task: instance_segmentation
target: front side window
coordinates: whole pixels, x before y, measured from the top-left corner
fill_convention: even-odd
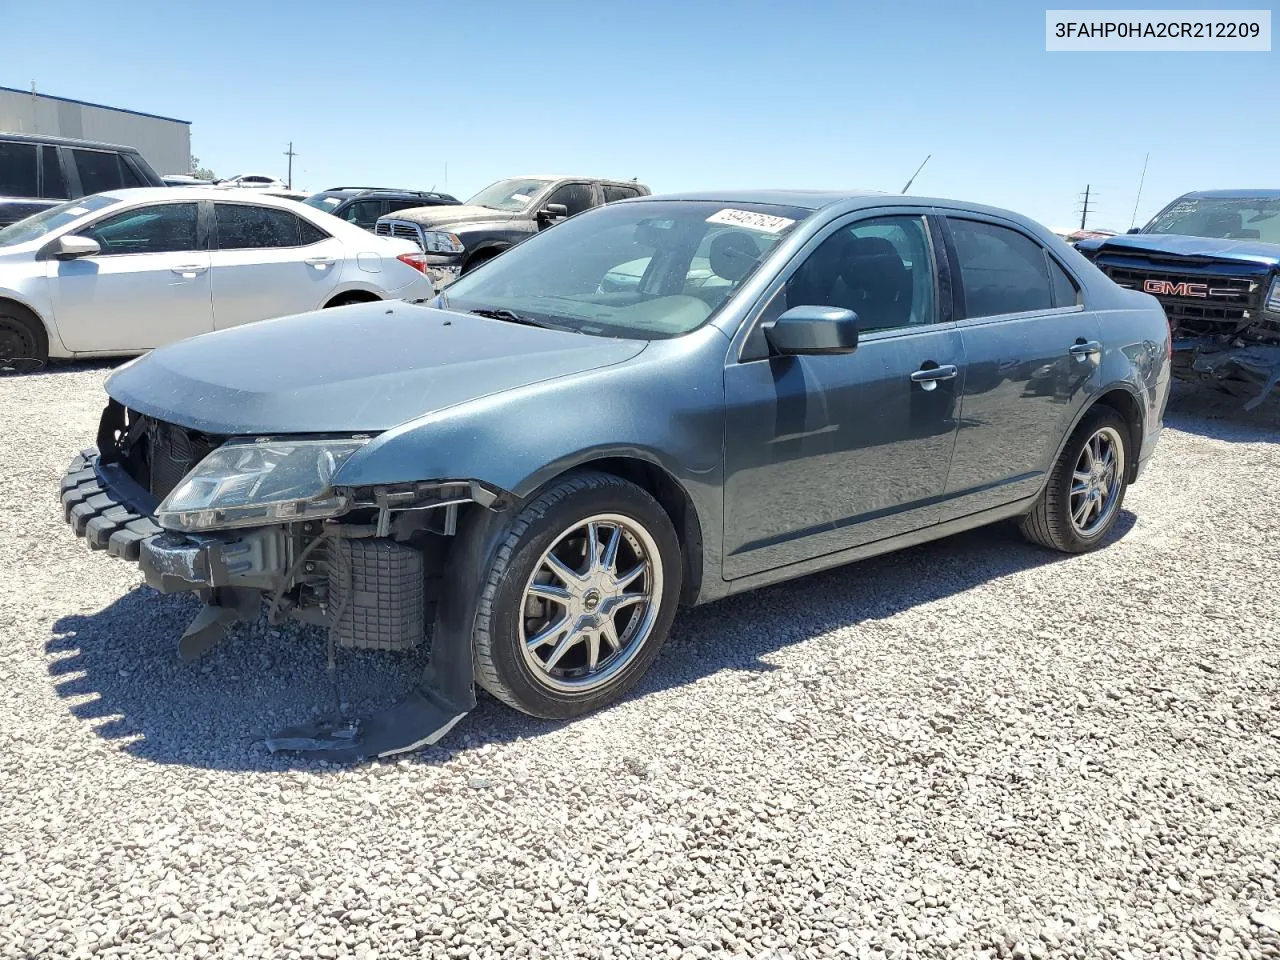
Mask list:
[[[340,213],[340,217],[350,223],[366,229],[372,229],[378,218],[382,213],[382,200],[360,200],[353,202]]]
[[[1210,238],[1256,240],[1272,243],[1280,243],[1280,197],[1230,198],[1181,198],[1158,214],[1141,232],[1147,234],[1172,234]]]
[[[106,218],[79,232],[78,234],[98,241],[102,255],[111,255],[191,251],[197,249],[197,203],[192,202],[155,205],[135,208]]]
[[[10,141],[0,141],[0,196],[24,198],[34,198],[38,196],[37,175],[37,146],[32,144]]]
[[[468,200],[466,204],[507,212],[522,212],[528,208],[536,196],[544,190],[553,181],[534,178],[519,178],[499,181],[483,189]]]
[[[964,292],[967,319],[1052,309],[1054,300],[1044,248],[1017,230],[979,221],[949,218]]]
[[[111,196],[93,196],[65,202],[42,211],[0,230],[0,247],[11,246],[39,239],[84,217],[88,214],[119,203],[119,199]]]
[[[741,286],[785,236],[813,211],[773,204],[643,200],[625,204],[603,206],[523,241],[492,261],[452,283],[443,294],[443,305],[456,311],[504,311],[529,322],[593,335],[653,339],[681,336],[704,324]]]
[[[555,190],[546,200],[544,207],[551,204],[563,204],[567,209],[567,215],[572,216],[590,209],[594,204],[593,192],[590,184],[579,183],[575,184],[567,184]]]
[[[303,245],[302,220],[290,212],[256,205],[232,203],[214,203],[219,250],[295,247]],[[313,228],[307,235],[313,235],[318,232]]]
[[[936,323],[934,274],[928,233],[923,216],[891,216],[859,221],[832,234],[814,250],[788,280],[785,290],[785,306],[828,306],[849,309],[858,315],[859,329],[865,332]]]

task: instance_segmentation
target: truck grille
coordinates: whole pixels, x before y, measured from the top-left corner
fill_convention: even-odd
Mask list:
[[[1124,267],[1105,264],[1098,264],[1118,285],[1154,294],[1165,310],[1176,335],[1188,336],[1229,334],[1250,324],[1258,309],[1261,290],[1259,281],[1245,277],[1185,273],[1169,270]]]
[[[421,236],[419,227],[415,224],[399,221],[378,221],[375,226],[375,233],[379,235],[411,240],[421,248]]]

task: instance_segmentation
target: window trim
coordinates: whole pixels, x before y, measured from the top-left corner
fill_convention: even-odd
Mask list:
[[[935,322],[888,328],[859,333],[859,344],[910,336],[923,331],[936,331],[955,325],[950,268],[938,244],[930,208],[922,206],[886,206],[865,208],[840,216],[823,225],[787,262],[778,269],[770,283],[747,312],[736,334],[730,350],[731,363],[748,363],[771,359],[772,355],[766,350],[761,354],[758,334],[763,324],[763,316],[797,270],[820,245],[837,232],[859,222],[885,219],[892,217],[905,217],[922,221],[929,253],[934,285],[934,306]]]
[[[83,236],[84,232],[95,228],[100,224],[115,217],[153,207],[170,206],[178,204],[196,204],[196,247],[192,250],[109,252],[103,251],[93,256],[93,260],[130,256],[159,256],[169,254],[207,252],[207,236],[202,235],[199,201],[175,198],[174,200],[157,199],[139,203],[122,209],[114,207],[106,211],[102,215],[63,234],[60,236]]]
[[[1084,311],[1084,285],[1080,283],[1078,277],[1053,255],[1046,244],[1015,222],[981,212],[939,207],[936,212],[944,235],[944,244],[948,258],[952,261],[950,274],[954,277],[953,294],[956,322],[961,328],[1022,318],[1032,318],[1071,314]],[[968,317],[964,285],[959,258],[950,224],[951,220],[967,220],[1007,229],[1019,234],[1040,248],[1044,257],[1052,257],[1062,267],[1079,291],[1081,303],[1066,307],[1059,306],[976,317]],[[1045,264],[1051,302],[1057,299],[1053,288],[1052,277],[1048,275],[1048,260]]]
[[[317,245],[333,238],[333,234],[321,227],[313,221],[293,211],[257,202],[250,198],[229,197],[201,202],[209,204],[208,222],[209,226],[209,244],[208,249],[212,252],[239,252],[249,250],[300,250]],[[216,217],[216,208],[218,204],[251,207],[271,210],[292,216],[308,224],[324,236],[307,244],[300,243],[287,246],[255,247],[235,247],[225,248],[221,246]],[[354,224],[343,221],[355,229],[363,229]]]

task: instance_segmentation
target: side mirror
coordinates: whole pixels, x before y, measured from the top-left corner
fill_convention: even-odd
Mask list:
[[[548,204],[538,213],[538,219],[547,222],[562,219],[568,216],[568,209],[565,204]]]
[[[858,343],[858,318],[854,312],[843,308],[801,305],[788,310],[764,328],[765,338],[776,353],[782,355],[803,355],[846,354],[855,351]]]
[[[1142,229],[1143,228],[1133,227],[1126,231],[1127,234],[1136,234],[1141,233]]]
[[[58,239],[53,250],[55,259],[68,260],[98,255],[101,251],[98,242],[90,238],[73,235],[64,235]]]

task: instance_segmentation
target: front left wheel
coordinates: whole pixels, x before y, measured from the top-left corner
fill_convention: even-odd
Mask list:
[[[614,475],[583,472],[565,477],[534,498],[514,519],[484,583],[473,640],[477,681],[494,696],[524,713],[551,719],[565,719],[587,713],[623,695],[644,675],[658,654],[674,618],[681,587],[681,553],[674,526],[660,504],[645,490]]]
[[[18,305],[6,301],[0,303],[0,372],[22,373],[35,371],[44,368],[48,359],[48,348],[42,323],[33,313]]]

